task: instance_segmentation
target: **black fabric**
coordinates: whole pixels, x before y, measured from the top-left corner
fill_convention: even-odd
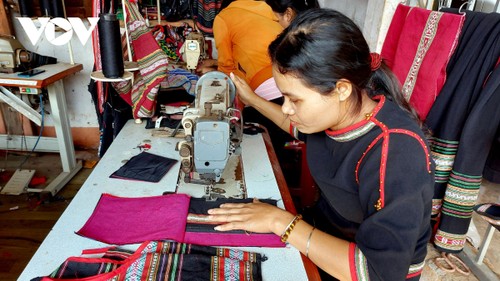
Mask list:
[[[466,11],[466,19],[464,23],[457,47],[447,67],[447,79],[427,117],[426,123],[433,133],[433,138],[449,143],[457,142],[458,146],[452,167],[447,170],[449,179],[436,181],[435,188],[435,200],[444,200],[438,218],[438,229],[435,241],[437,249],[447,252],[459,252],[464,248],[456,245],[464,245],[471,218],[474,201],[479,192],[480,183],[477,179],[482,177],[482,173],[500,122],[500,111],[497,107],[500,103],[500,68],[496,67],[500,54],[500,14],[494,13],[489,14],[478,12]],[[455,9],[444,9],[443,11],[457,13]]]
[[[103,83],[103,90],[105,93],[106,100],[103,107],[104,107],[103,112],[101,113],[98,106],[99,103],[97,82],[91,79],[88,88],[92,98],[98,121],[100,133],[100,139],[98,155],[100,157],[104,156],[107,150],[115,138],[124,126],[128,120],[132,119],[132,109],[130,105],[124,101],[109,83]]]
[[[497,134],[497,136],[493,144],[487,160],[485,166],[485,168],[483,172],[483,177],[487,180],[494,183],[500,184],[500,127],[497,133]]]
[[[500,204],[490,203],[486,203],[484,204],[480,204],[473,207],[474,211],[475,211],[480,215],[488,218],[488,222],[492,225],[497,229],[500,230]],[[484,210],[483,211],[481,207],[486,205],[491,205]]]
[[[218,208],[221,204],[228,203],[250,203],[254,200],[250,198],[246,199],[219,198],[213,201],[202,198],[197,198],[191,197],[189,206],[188,213],[192,214],[207,215],[209,209]],[[186,232],[200,232],[219,233],[214,230],[214,226],[210,224],[202,224],[192,223],[188,222],[186,226]],[[259,199],[259,201],[276,206],[277,201],[272,199]],[[241,230],[233,230],[231,231],[227,231],[224,233],[245,233]]]
[[[173,119],[168,116],[164,116],[160,122],[160,126],[158,127],[165,127],[173,129],[181,125],[181,119]],[[147,120],[146,118],[146,123],[145,128],[148,129],[152,129],[156,127],[156,121],[149,118]]]
[[[141,152],[141,153],[133,157],[126,163],[116,171],[109,177],[113,178],[117,178],[133,180],[137,180],[151,182],[159,182],[168,171],[177,161],[177,160],[164,157],[146,152]]]
[[[377,212],[375,206],[380,196],[380,177],[382,141],[377,142],[365,156],[358,170],[359,183],[356,179],[357,164],[370,144],[383,131],[376,126],[367,132],[347,141],[338,141],[329,137],[325,132],[314,134],[304,135],[307,147],[307,158],[311,173],[321,192],[321,198],[318,203],[314,221],[318,228],[331,234],[355,243],[366,258],[370,280],[404,280],[411,264],[417,264],[424,261],[427,251],[427,244],[431,234],[430,219],[434,180],[434,174],[428,172],[426,154],[423,146],[414,138],[405,134],[391,133],[388,148],[385,181],[385,206]],[[411,131],[425,141],[423,132],[414,121],[393,102],[386,100],[384,105],[374,117],[390,129],[399,129]]]
[[[167,21],[178,21],[183,19],[187,19],[192,17],[191,5],[190,0],[160,0],[160,9],[164,16]]]

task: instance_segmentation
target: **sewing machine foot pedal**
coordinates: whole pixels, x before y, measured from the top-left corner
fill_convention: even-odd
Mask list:
[[[14,195],[18,195],[22,194],[30,182],[33,176],[34,176],[35,170],[23,170],[17,169],[16,171],[11,178],[7,183],[0,193],[3,194]]]

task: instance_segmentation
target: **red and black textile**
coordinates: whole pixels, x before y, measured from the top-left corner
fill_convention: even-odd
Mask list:
[[[497,107],[500,103],[500,68],[497,64],[500,54],[500,14],[466,11],[466,18],[458,45],[447,67],[447,80],[429,113],[426,122],[433,133],[430,143],[432,156],[436,163],[435,195],[433,202],[433,215],[435,223],[434,243],[439,250],[450,252],[459,252],[463,249],[474,206],[478,197],[485,164],[500,123],[500,111]],[[445,12],[456,13],[457,9],[444,9]]]
[[[144,19],[140,13],[136,3],[124,0],[127,18],[126,29],[127,27],[130,36],[132,56],[137,63],[139,68],[134,74],[133,84],[130,80],[113,83],[113,87],[125,100],[131,104],[134,118],[147,118],[151,117],[155,114],[156,100],[161,82],[166,78],[167,74],[168,59],[166,54],[161,48],[153,35],[152,31],[148,28]]]
[[[261,262],[268,258],[259,254],[233,249],[218,248],[163,241],[149,241],[142,243],[134,253],[118,248],[97,249],[83,252],[83,254],[96,253],[103,251],[104,255],[100,257],[70,257],[49,276],[35,278],[31,281],[83,280],[90,281],[113,280],[117,281],[128,280],[154,280],[158,281],[169,280],[211,280],[216,281],[228,280],[257,281],[262,280],[261,271]]]

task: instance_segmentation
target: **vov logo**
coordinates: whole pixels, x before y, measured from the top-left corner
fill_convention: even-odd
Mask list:
[[[50,43],[54,45],[65,45],[70,41],[74,33],[76,34],[82,44],[85,45],[92,32],[95,28],[99,19],[98,17],[91,17],[87,18],[90,24],[89,30],[85,25],[80,18],[74,17],[68,17],[67,19],[58,17],[54,18],[43,17],[39,17],[38,20],[40,24],[40,28],[37,28],[32,19],[28,17],[17,17],[28,37],[33,45],[37,45],[36,44],[45,30],[45,36]],[[56,26],[60,27],[65,32],[56,38],[56,32],[55,28]]]

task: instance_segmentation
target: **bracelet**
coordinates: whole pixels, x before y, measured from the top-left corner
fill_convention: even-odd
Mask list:
[[[285,243],[287,241],[288,237],[295,226],[295,225],[298,221],[302,219],[302,215],[298,214],[293,219],[288,225],[285,229],[281,236],[281,242]]]
[[[308,256],[309,248],[312,235],[313,231],[314,233],[315,227],[313,227],[308,237],[306,244],[306,251],[305,253],[307,258]]]

